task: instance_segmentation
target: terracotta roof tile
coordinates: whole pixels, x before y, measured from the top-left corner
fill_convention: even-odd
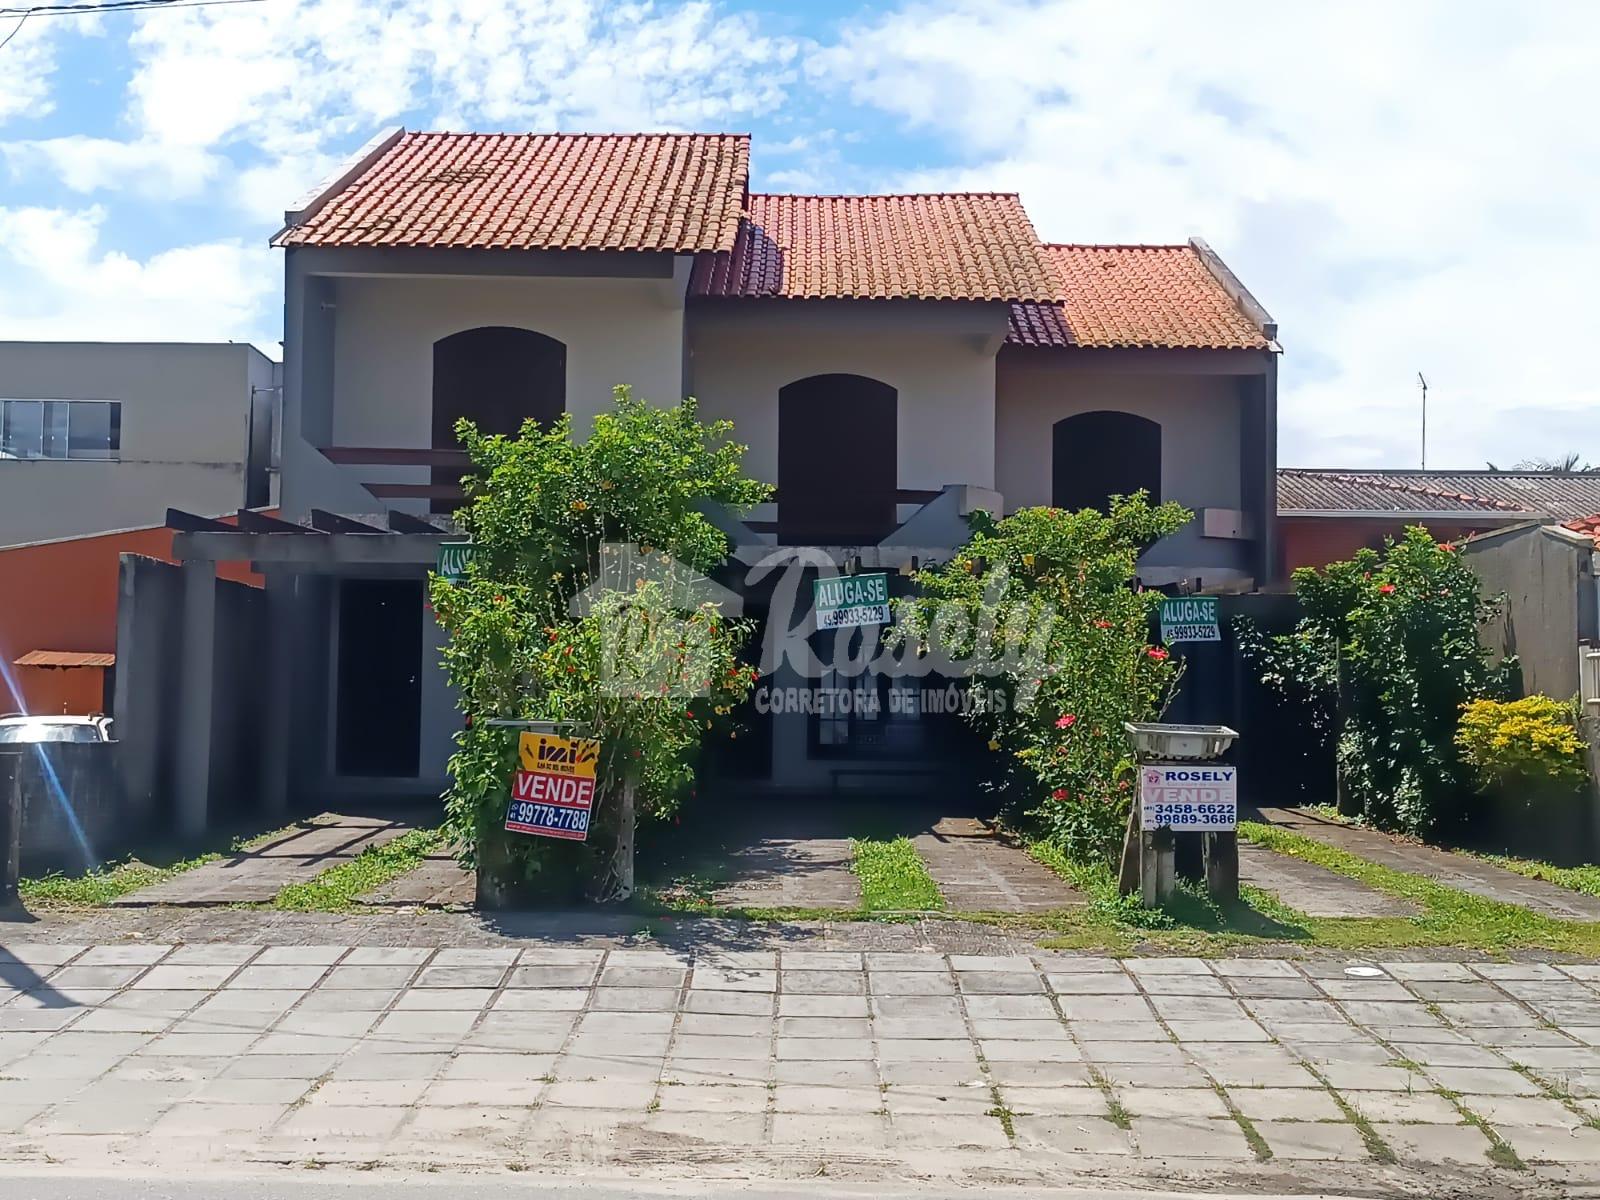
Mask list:
[[[1192,246],[1105,246],[1052,244],[1045,247],[1064,299],[1060,304],[1014,304],[1008,344],[1035,347],[1219,349],[1266,349],[1269,341],[1223,289]]]
[[[408,132],[300,224],[289,227],[274,242],[286,246],[362,246],[697,252],[733,249],[748,184],[749,136],[722,134],[488,134]]]
[[[86,652],[35,650],[16,658],[13,665],[27,667],[64,668],[96,667],[109,668],[115,665],[115,654],[105,652]]]
[[[1059,295],[1042,247],[1019,198],[1012,194],[963,193],[871,196],[751,195],[747,219],[731,252],[704,256],[697,262],[690,294],[711,297],[814,299],[924,299],[998,301],[1049,301]]]
[[[1600,542],[1600,514],[1595,514],[1564,522],[1563,527],[1569,530],[1586,535],[1595,540]]]

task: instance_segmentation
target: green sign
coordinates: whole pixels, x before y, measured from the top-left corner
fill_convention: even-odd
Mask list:
[[[891,620],[886,573],[819,578],[813,584],[817,626],[819,630],[887,624]]]
[[[470,542],[440,543],[438,551],[437,575],[452,584],[461,582],[464,578],[469,564],[475,555],[475,545]]]
[[[1205,642],[1220,641],[1218,597],[1170,597],[1161,601],[1159,616],[1161,642],[1168,644],[1187,642]]]

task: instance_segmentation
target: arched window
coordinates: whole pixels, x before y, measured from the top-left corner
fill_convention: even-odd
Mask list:
[[[897,394],[895,388],[874,379],[850,374],[828,374],[809,377],[786,385],[779,391],[778,536],[784,544],[876,544],[896,526],[897,460]]]
[[[529,416],[548,426],[565,411],[566,346],[561,342],[531,330],[495,326],[470,329],[440,339],[433,346],[432,417],[432,446],[437,449],[456,449],[455,421],[466,416],[485,434],[514,434]],[[435,467],[432,481],[437,485],[455,485],[462,473],[458,467]],[[453,509],[453,501],[433,505],[437,512]]]
[[[1111,495],[1130,495],[1140,490],[1148,492],[1152,504],[1161,502],[1161,428],[1158,423],[1134,414],[1114,411],[1092,411],[1059,420],[1052,429],[1052,505],[1067,509],[1095,508],[1105,512]]]

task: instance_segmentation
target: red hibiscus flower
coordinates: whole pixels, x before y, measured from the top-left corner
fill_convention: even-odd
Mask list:
[[[1052,799],[1059,801],[1065,801],[1069,796],[1068,790],[1062,788],[1057,788],[1052,793]]]
[[[1077,719],[1076,714],[1067,713],[1060,716],[1055,723],[1057,729],[1066,729],[1074,725]]]
[[[1387,595],[1394,593],[1396,589],[1394,585],[1386,583],[1380,586],[1379,590],[1380,594]]]
[[[1158,662],[1166,660],[1169,656],[1169,651],[1163,648],[1153,647],[1146,650],[1148,657]]]

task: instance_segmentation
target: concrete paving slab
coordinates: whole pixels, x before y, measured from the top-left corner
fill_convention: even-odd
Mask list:
[[[966,817],[945,817],[911,840],[950,910],[971,912],[1043,912],[1081,906],[1087,900],[1056,874],[1028,856],[1021,848],[998,837],[988,825]]]
[[[230,852],[217,860],[127,895],[112,903],[117,906],[175,905],[186,906],[269,902],[288,884],[308,881],[324,870],[354,858],[370,846],[380,846],[416,826],[417,818],[407,819],[349,814],[325,813],[302,822],[266,843],[247,851]]]
[[[1305,810],[1290,808],[1263,808],[1260,819],[1399,871],[1428,878],[1443,884],[1479,896],[1521,906],[1555,919],[1600,921],[1600,898],[1522,876],[1475,857],[1393,837],[1379,832],[1323,819]]]
[[[1288,906],[1313,917],[1406,917],[1418,915],[1422,910],[1415,903],[1380,891],[1366,884],[1316,864],[1275,852],[1264,847],[1241,839],[1239,843],[1239,868],[1241,884],[1258,887],[1272,893]]]
[[[1348,1123],[1258,1120],[1254,1122],[1256,1130],[1264,1139],[1276,1158],[1292,1160],[1334,1160],[1344,1162],[1354,1162],[1368,1157],[1365,1143],[1358,1128]]]

